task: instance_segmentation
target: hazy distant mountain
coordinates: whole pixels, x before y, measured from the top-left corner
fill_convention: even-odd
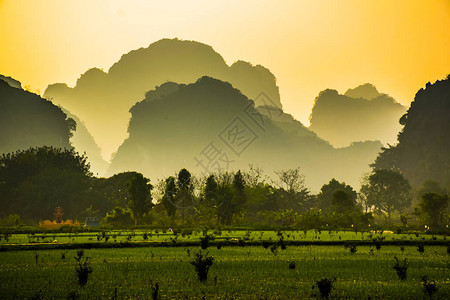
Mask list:
[[[128,112],[129,108],[142,98],[147,91],[168,81],[184,83],[190,83],[205,75],[214,77],[229,82],[247,96],[255,100],[257,105],[271,105],[281,108],[279,93],[274,75],[267,69],[261,66],[253,66],[246,62],[239,61],[230,66],[226,64],[223,58],[209,46],[195,41],[184,41],[176,39],[164,39],[151,44],[147,47],[132,51],[125,55],[106,72],[96,68],[90,69],[79,78],[75,87],[71,88],[61,83],[50,85],[44,95],[56,103],[66,108],[81,118],[105,153],[111,153],[120,145],[127,136],[126,129],[130,116]],[[268,96],[263,99],[257,96],[262,93]]]
[[[317,190],[333,177],[357,186],[362,173],[368,170],[368,164],[373,161],[380,149],[381,144],[374,142],[356,144],[346,148],[336,150],[327,142],[319,138],[289,116],[281,112],[275,121],[258,111],[265,111],[261,108],[255,109],[253,102],[230,84],[208,77],[202,77],[196,83],[185,85],[165,84],[146,94],[147,98],[133,106],[130,111],[132,115],[129,125],[129,136],[119,148],[112,162],[108,173],[112,174],[128,170],[140,171],[150,178],[172,175],[183,167],[195,173],[214,171],[221,169],[247,169],[250,163],[259,165],[270,174],[273,170],[301,167],[307,179],[307,185]]]
[[[93,173],[100,176],[105,173],[109,165],[101,156],[101,151],[83,123],[79,118],[63,108],[54,106],[50,101],[41,98],[37,95],[22,90],[20,82],[12,78],[0,75],[1,84],[5,82],[16,89],[8,89],[4,84],[0,95],[1,105],[5,109],[0,112],[1,120],[6,125],[0,134],[2,143],[0,145],[0,153],[5,152],[15,151],[19,149],[26,149],[33,146],[40,146],[45,145],[59,147],[74,147],[76,151],[81,154],[86,153]],[[56,121],[52,119],[63,118],[60,114],[55,112],[51,117],[47,110],[60,110],[66,115],[65,118],[70,118],[76,122],[76,130],[71,132],[71,136],[68,143],[64,142],[65,137],[63,137],[59,143],[59,137],[48,138],[48,133],[52,131],[51,124]]]
[[[399,169],[411,183],[414,186],[418,187],[428,180],[438,181],[445,188],[450,191],[450,74],[445,80],[438,81],[433,84],[427,83],[426,88],[418,91],[407,113],[401,118],[400,123],[404,126],[398,137],[398,144],[383,151],[376,160],[374,166],[377,168],[392,169]]]
[[[110,164],[102,158],[101,154],[101,150],[84,124],[78,117],[72,114],[68,111],[66,109],[62,108],[66,115],[76,121],[77,125],[76,130],[73,135],[70,139],[70,142],[77,152],[81,154],[86,153],[87,160],[90,164],[91,168],[91,172],[96,176],[103,176],[106,172]]]
[[[10,77],[5,76],[0,74],[0,80],[2,80],[9,84],[10,86],[15,88],[22,89],[21,82],[18,81]]]
[[[10,84],[0,78],[0,153],[8,153],[27,149],[31,147],[50,146],[64,148],[71,148],[69,141],[71,130],[75,129],[75,122],[71,119],[58,107],[37,95],[9,85]],[[17,81],[13,80],[12,83],[16,86]]]
[[[378,91],[375,86],[369,83],[368,83],[361,85],[352,89],[348,89],[344,95],[353,98],[361,98],[369,100],[376,98],[382,95]]]
[[[349,89],[344,95],[340,95],[336,90],[329,89],[322,91],[316,99],[310,118],[311,125],[309,128],[321,137],[337,147],[343,147],[355,142],[370,140],[379,140],[384,144],[395,143],[397,134],[401,128],[398,122],[399,118],[405,113],[406,108],[389,96],[385,94],[380,94],[372,84],[365,84],[353,89]]]

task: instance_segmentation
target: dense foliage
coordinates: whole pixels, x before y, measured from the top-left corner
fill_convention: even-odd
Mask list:
[[[5,216],[17,212],[23,219],[42,219],[52,217],[54,209],[59,206],[64,208],[66,218],[75,218],[89,205],[87,195],[91,182],[91,175],[85,156],[80,155],[72,150],[48,147],[41,147],[5,154],[0,157],[0,191],[1,215]]]
[[[450,144],[450,140],[448,136],[450,129],[450,76],[444,80],[438,81],[433,84],[427,83],[426,88],[418,91],[408,111],[400,120],[400,123],[405,126],[398,136],[398,144],[384,149],[374,163],[374,167],[378,169],[387,169],[400,170],[413,186],[419,187],[425,180],[435,180],[448,189],[450,186]]]

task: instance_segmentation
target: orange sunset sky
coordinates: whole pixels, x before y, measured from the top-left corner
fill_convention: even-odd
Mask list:
[[[31,90],[43,93],[48,84],[64,81],[72,87],[81,74],[91,67],[107,69],[123,54],[166,37],[194,40],[208,44],[221,54],[229,65],[240,59],[269,68],[277,77],[282,103],[286,110],[308,126],[308,118],[315,98],[322,89],[331,88],[343,93],[349,88],[367,82],[373,83],[381,92],[387,93],[403,104],[409,104],[417,91],[428,82],[444,78],[450,71],[450,0],[418,1],[414,0],[270,1],[210,1],[120,1],[0,0],[0,74],[10,76],[20,81]]]

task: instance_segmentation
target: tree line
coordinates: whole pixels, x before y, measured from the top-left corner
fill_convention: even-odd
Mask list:
[[[436,182],[427,181],[417,193],[419,199],[415,200],[411,186],[402,174],[396,171],[384,169],[375,169],[364,177],[359,193],[350,186],[333,178],[321,187],[319,193],[313,194],[305,185],[305,178],[299,168],[277,171],[273,179],[269,178],[260,167],[250,166],[248,170],[232,172],[227,171],[195,177],[186,169],[181,169],[178,173],[151,184],[149,179],[137,172],[123,172],[107,178],[96,178],[91,173],[85,156],[71,150],[48,147],[40,147],[3,155],[0,159],[0,203],[2,208],[0,216],[4,221],[10,219],[17,223],[17,215],[25,222],[31,223],[37,220],[51,218],[56,207],[64,207],[65,218],[80,219],[95,216],[103,218],[103,223],[114,226],[138,225],[177,226],[218,226],[241,225],[281,226],[295,228],[315,228],[325,226],[344,228],[366,228],[382,217],[389,222],[396,215],[406,227],[408,219],[415,219],[436,228],[448,225],[448,192]]]

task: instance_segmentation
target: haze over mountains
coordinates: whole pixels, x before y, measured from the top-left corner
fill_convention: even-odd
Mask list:
[[[193,84],[176,86],[170,82],[170,88],[165,84],[153,91],[148,93],[146,98],[131,108],[132,116],[129,127],[129,137],[119,148],[112,162],[108,175],[128,170],[136,170],[150,177],[172,175],[181,168],[186,168],[197,173],[206,173],[223,170],[248,169],[249,164],[261,166],[268,174],[273,175],[273,171],[300,166],[306,177],[308,186],[316,189],[333,177],[339,178],[357,186],[361,174],[369,170],[368,165],[378,153],[382,144],[377,142],[358,143],[346,148],[335,149],[299,123],[291,120],[288,115],[282,115],[288,122],[274,121],[257,111],[253,102],[230,84],[210,77],[202,77]],[[287,130],[284,123],[291,125]]]
[[[0,125],[2,129],[0,132],[0,155],[3,153],[14,152],[18,150],[25,150],[31,147],[49,146],[63,148],[70,148],[74,147],[77,152],[81,153],[86,153],[91,169],[94,174],[104,175],[109,165],[101,156],[101,151],[90,134],[88,130],[80,119],[63,108],[55,106],[52,102],[42,98],[36,94],[26,91],[21,88],[21,83],[13,78],[0,75]]]
[[[344,147],[356,141],[377,140],[381,141],[385,145],[395,143],[397,135],[401,128],[401,126],[398,121],[402,115],[406,112],[406,108],[397,102],[391,97],[385,94],[380,94],[374,86],[370,84],[365,84],[349,90],[343,95],[339,94],[336,90],[328,89],[320,92],[316,100],[310,118],[310,129],[317,133],[320,137],[328,141],[333,145],[337,147]]]
[[[413,186],[421,186],[426,180],[432,180],[438,183],[443,187],[450,191],[450,86],[450,74],[446,79],[437,81],[433,84],[429,82],[426,85],[425,89],[420,89],[416,94],[415,98],[407,112],[400,120],[399,124],[404,125],[398,137],[398,144],[394,146],[385,148],[383,150],[377,158],[373,166],[379,169],[387,169],[400,170]]]
[[[183,41],[176,39],[164,39],[151,44],[147,47],[132,51],[125,55],[106,72],[96,68],[90,69],[79,78],[75,87],[70,89],[66,84],[61,83],[50,85],[46,90],[44,96],[50,99],[55,103],[68,109],[82,119],[104,152],[104,157],[108,159],[110,154],[115,151],[127,136],[126,128],[130,117],[128,111],[137,101],[141,100],[146,92],[168,81],[180,83],[189,83],[194,82],[201,76],[209,76],[229,82],[249,97],[256,98],[262,91],[271,99],[269,104],[281,108],[281,104],[278,89],[274,75],[267,69],[259,65],[254,66],[241,60],[228,67],[223,58],[209,46],[195,41]],[[262,105],[268,103],[257,103]]]
[[[50,102],[35,94],[25,91],[20,88],[20,82],[9,78],[8,82],[4,80],[4,75],[0,79],[0,155],[3,153],[14,152],[20,149],[27,149],[31,147],[49,146],[65,148],[70,148],[69,140],[71,133],[75,128],[75,122],[66,116],[61,109]]]
[[[283,111],[275,76],[266,68],[239,61],[229,66],[220,55],[209,46],[198,42],[173,39],[164,39],[126,54],[106,72],[96,68],[91,69],[80,76],[75,87],[71,88],[62,83],[50,85],[45,92],[45,97],[61,107],[66,114],[78,124],[74,136],[69,140],[79,153],[86,152],[95,174],[102,176],[130,170],[138,171],[151,178],[172,175],[181,168],[187,168],[197,173],[227,169],[231,170],[248,169],[250,163],[258,165],[271,175],[276,170],[300,167],[306,176],[307,185],[316,190],[333,177],[357,187],[362,173],[369,170],[369,165],[373,163],[383,144],[394,143],[401,126],[398,121],[407,109],[386,94],[379,93],[374,85],[365,84],[349,90],[343,95],[329,89],[322,91],[316,99],[311,115],[311,126],[307,128],[289,114]],[[213,153],[215,158],[205,168],[204,163]],[[110,165],[104,158],[115,151]],[[10,84],[18,84],[9,77]]]

